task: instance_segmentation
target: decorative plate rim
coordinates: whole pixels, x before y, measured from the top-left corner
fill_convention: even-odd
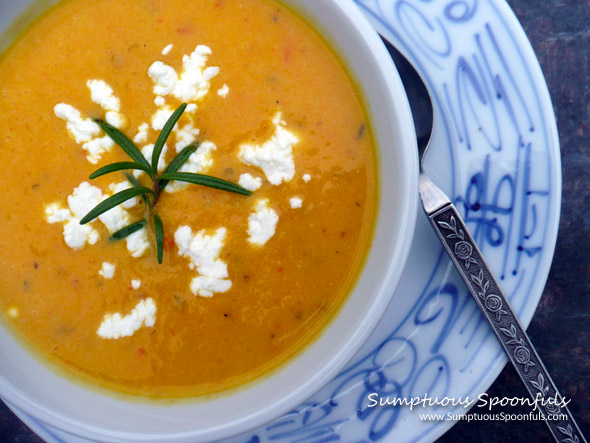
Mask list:
[[[535,278],[524,304],[517,310],[522,324],[527,328],[533,316],[543,292],[550,269],[557,239],[561,201],[561,160],[557,125],[548,89],[542,71],[531,44],[512,10],[505,0],[471,0],[475,5],[479,1],[484,1],[496,10],[498,17],[502,19],[518,51],[525,62],[524,68],[527,76],[531,79],[532,87],[537,93],[538,105],[547,138],[547,153],[549,158],[548,171],[551,193],[548,205],[548,210],[553,216],[547,223],[543,245],[546,249],[535,270]],[[470,391],[485,392],[496,379],[508,360],[502,352],[498,352],[490,361],[485,374],[471,386]],[[11,404],[7,404],[10,409],[35,432],[46,438],[51,437],[58,441],[62,441],[51,430]],[[443,421],[429,427],[423,434],[411,438],[415,441],[433,441],[450,429],[457,422],[453,421]],[[363,6],[364,0],[353,0],[367,16],[371,14]],[[465,3],[459,0],[450,3],[456,4]],[[392,3],[397,0],[381,0]],[[370,17],[374,23],[375,17]],[[398,48],[403,53],[403,48]],[[397,46],[394,40],[393,44]]]

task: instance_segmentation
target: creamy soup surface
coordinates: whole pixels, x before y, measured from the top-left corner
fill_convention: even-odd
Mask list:
[[[0,186],[2,193],[0,252],[0,306],[6,322],[36,350],[79,376],[117,390],[156,397],[203,395],[234,387],[261,376],[296,354],[326,326],[351,289],[370,243],[376,188],[374,151],[366,117],[355,87],[337,57],[319,36],[293,12],[272,0],[64,0],[32,24],[0,58]],[[99,201],[132,185],[121,171],[90,180],[90,173],[110,163],[131,160],[93,121],[98,117],[121,129],[151,161],[151,149],[166,118],[183,102],[189,104],[167,141],[161,167],[165,167],[181,149],[193,142],[200,146],[183,167],[187,171],[219,177],[253,190],[250,197],[172,181],[154,206],[164,225],[163,264],[157,263],[153,230],[148,226],[122,241],[108,240],[117,229],[142,219],[147,211],[142,198],[132,199],[82,228],[78,220]],[[146,174],[136,176],[145,186],[152,186]]]

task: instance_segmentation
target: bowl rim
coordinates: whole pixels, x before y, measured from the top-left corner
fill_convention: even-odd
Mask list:
[[[376,32],[352,0],[330,0],[331,6],[339,9],[357,36],[370,51],[384,81],[388,98],[396,98],[395,107],[398,124],[408,129],[399,134],[402,144],[399,151],[405,166],[407,192],[397,201],[404,216],[401,220],[399,244],[392,255],[384,280],[376,300],[357,328],[356,332],[332,358],[330,364],[318,369],[315,377],[293,391],[290,396],[286,397],[268,407],[243,416],[241,420],[223,424],[217,428],[210,428],[205,433],[199,430],[176,433],[172,435],[161,435],[113,432],[92,426],[47,409],[7,380],[0,373],[0,390],[2,398],[23,412],[48,425],[80,437],[100,439],[109,438],[118,440],[167,441],[183,441],[187,439],[227,438],[260,426],[298,406],[334,378],[354,356],[365,342],[383,315],[399,282],[408,257],[413,236],[418,207],[418,161],[414,125],[406,94],[396,69],[384,45]],[[326,31],[317,20],[310,19],[302,12],[305,20],[324,37]],[[345,51],[334,42],[326,39],[345,63]],[[297,0],[279,0],[291,9],[301,12],[298,7],[292,6]],[[366,112],[371,116],[372,112],[365,97]],[[305,349],[291,359],[297,360]],[[374,231],[373,242],[376,235]]]

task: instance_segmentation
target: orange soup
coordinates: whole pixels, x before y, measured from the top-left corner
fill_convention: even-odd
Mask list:
[[[370,241],[376,192],[373,143],[360,98],[343,65],[320,36],[290,10],[272,0],[64,0],[36,20],[0,58],[0,185],[3,195],[0,247],[0,307],[8,324],[38,351],[83,378],[120,391],[158,397],[203,395],[241,385],[270,371],[291,358],[323,330],[345,300],[359,272]],[[157,178],[188,145],[197,147],[178,170],[185,174],[203,174],[241,185],[251,196],[170,180],[155,202],[151,194],[133,197],[82,226],[79,220],[104,199],[139,185],[151,188],[163,185]],[[133,161],[99,123],[104,121],[127,136],[150,163],[156,141],[169,116],[183,103],[188,104],[166,141],[153,179],[143,170],[116,171],[91,180],[90,173],[112,163]],[[115,242],[110,236],[133,223],[139,230]],[[158,238],[153,213],[161,218],[164,236]],[[158,246],[164,251],[158,264]]]

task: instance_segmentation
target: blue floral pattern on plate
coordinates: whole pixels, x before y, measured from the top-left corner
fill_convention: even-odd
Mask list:
[[[453,198],[524,325],[530,322],[549,271],[558,228],[561,182],[557,129],[545,82],[531,47],[512,12],[503,0],[354,0],[376,29],[411,61],[427,83],[435,107],[433,140],[424,166],[429,176]],[[461,405],[422,407],[394,406],[371,407],[370,394],[408,399],[418,397],[476,399],[494,380],[507,360],[424,217],[420,214],[407,268],[392,302],[372,336],[345,370],[314,396],[287,415],[259,429],[232,439],[236,442],[310,442],[432,441],[452,426],[453,420],[420,420],[422,413],[455,414],[466,412]],[[49,441],[83,441],[50,428],[15,410],[30,427]]]

